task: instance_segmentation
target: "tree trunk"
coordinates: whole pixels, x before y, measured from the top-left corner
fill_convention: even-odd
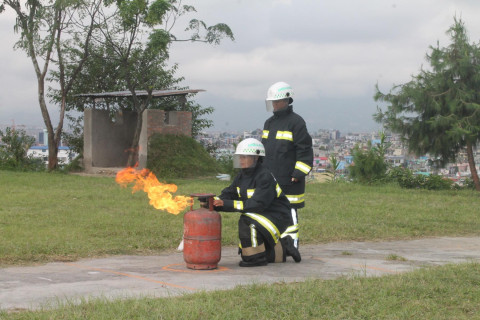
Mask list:
[[[56,170],[58,162],[57,156],[58,152],[58,141],[56,141],[54,130],[51,121],[48,110],[46,104],[44,94],[44,81],[43,77],[38,80],[38,95],[39,103],[43,119],[47,130],[48,139],[48,171]]]
[[[127,165],[128,166],[132,167],[137,164],[138,160],[139,148],[139,142],[142,126],[142,121],[143,109],[142,111],[137,113],[137,118],[136,125],[132,142],[129,152],[129,155]]]
[[[58,147],[54,138],[52,142],[49,136],[48,143],[48,171],[51,171],[56,169],[58,165]]]
[[[473,181],[475,185],[475,189],[480,192],[480,183],[478,175],[475,164],[475,160],[474,160],[472,143],[469,141],[467,141],[467,154],[469,165],[470,170],[472,178]]]

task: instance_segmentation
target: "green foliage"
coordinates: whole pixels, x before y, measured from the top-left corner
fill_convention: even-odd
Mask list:
[[[28,157],[27,154],[28,149],[32,146],[35,141],[33,137],[26,135],[25,130],[15,130],[7,127],[4,132],[0,129],[0,168],[2,169],[34,171],[45,169],[44,163],[40,159],[36,159]]]
[[[385,127],[401,135],[410,150],[418,155],[429,153],[439,160],[442,165],[455,160],[458,153],[466,148],[470,164],[474,162],[472,147],[478,143],[480,138],[480,94],[477,90],[480,86],[480,48],[478,44],[469,43],[465,27],[462,21],[455,18],[455,22],[447,31],[451,41],[449,46],[442,48],[438,45],[430,48],[431,52],[426,57],[430,65],[430,69],[423,69],[407,83],[393,87],[387,95],[379,91],[377,84],[375,100],[388,103],[386,111],[378,110],[374,117],[376,121],[383,122]],[[478,191],[480,191],[480,185],[474,164],[470,169]]]
[[[225,155],[222,155],[217,159],[217,163],[219,167],[220,172],[225,174],[229,174],[232,178],[233,177],[239,172],[239,169],[234,168],[233,163],[233,155],[227,154],[223,154]]]
[[[162,23],[165,16],[170,9],[171,11],[171,5],[168,1],[164,0],[155,0],[150,4],[148,12],[146,17],[146,21],[152,26]]]
[[[388,173],[388,180],[398,183],[402,188],[413,189],[441,190],[449,190],[454,188],[458,189],[452,180],[443,177],[438,175],[428,175],[414,174],[413,171],[407,168],[396,167],[391,169]]]
[[[387,165],[384,159],[384,157],[379,155],[374,149],[363,150],[356,145],[352,151],[353,157],[353,164],[349,167],[350,177],[356,182],[369,184],[382,181],[385,177],[387,169]]]
[[[155,173],[160,178],[168,178],[203,177],[217,173],[219,169],[215,161],[198,142],[191,138],[181,135],[171,135],[155,134],[150,137],[149,143],[148,160],[147,167]]]
[[[333,154],[330,154],[329,159],[331,166],[332,166],[330,170],[327,170],[327,172],[331,174],[330,177],[330,181],[333,182],[337,182],[338,177],[337,176],[337,171],[339,167],[340,163],[337,158],[335,154],[331,153]]]
[[[76,118],[68,114],[66,116],[70,122],[69,126],[72,130],[72,132],[65,131],[61,133],[63,139],[69,147],[72,152],[76,153],[80,156],[84,155],[83,154],[84,141],[83,136],[83,115]]]
[[[367,150],[361,149],[357,144],[352,151],[353,159],[353,164],[349,167],[350,177],[356,182],[368,184],[380,182],[384,181],[388,167],[388,165],[385,159],[385,155],[388,145],[385,141],[385,133],[380,133],[381,139],[380,144],[372,147],[370,144]]]
[[[14,31],[20,33],[20,38],[14,48],[20,48],[27,54],[32,63],[38,85],[38,102],[48,134],[50,146],[59,145],[63,128],[64,115],[66,110],[66,103],[76,76],[83,66],[89,54],[89,45],[99,27],[103,25],[99,18],[99,10],[102,0],[82,1],[51,1],[29,0],[24,1],[4,0],[2,6],[7,5],[15,12],[16,20]],[[47,107],[46,96],[52,98],[55,90],[59,96],[51,100],[58,104],[59,118],[57,127],[52,124],[49,108]],[[49,148],[48,167],[49,171],[56,169],[58,165],[56,148]]]
[[[213,107],[202,107],[201,105],[191,102],[193,103],[187,103],[186,110],[192,112],[192,137],[196,137],[200,134],[202,130],[209,128],[213,126],[213,121],[202,117],[203,116],[213,113],[214,109]]]

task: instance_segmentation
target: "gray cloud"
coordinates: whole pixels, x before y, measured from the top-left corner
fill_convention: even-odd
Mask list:
[[[224,41],[219,47],[195,43],[174,43],[171,48],[171,63],[180,63],[177,75],[185,77],[184,85],[208,90],[195,98],[203,105],[214,107],[216,111],[212,116],[216,129],[253,130],[261,127],[268,116],[265,110],[264,99],[268,86],[277,81],[288,81],[296,91],[294,109],[306,119],[309,130],[338,128],[344,132],[378,130],[378,125],[371,120],[377,104],[372,99],[376,82],[385,92],[395,84],[405,83],[424,64],[429,45],[435,45],[438,39],[441,45],[448,45],[448,39],[445,32],[452,23],[455,15],[464,19],[472,41],[478,42],[480,35],[480,5],[477,1],[433,0],[408,0],[396,1],[372,0],[367,2],[351,0],[329,1],[307,0],[239,0],[233,1],[216,0],[186,1],[197,8],[199,18],[210,24],[221,22],[227,23],[235,33],[236,42]],[[12,119],[29,124],[42,122],[36,96],[35,76],[30,62],[25,53],[11,49],[16,38],[13,32],[14,17],[4,13],[0,22],[0,33],[3,43],[0,53],[2,61],[0,84],[0,123],[8,122]],[[180,20],[176,30],[180,34],[188,19]]]

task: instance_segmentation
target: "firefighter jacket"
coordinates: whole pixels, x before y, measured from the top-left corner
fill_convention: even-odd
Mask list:
[[[270,222],[274,225],[267,229],[275,230],[279,234],[272,235],[276,242],[288,226],[292,225],[291,209],[291,205],[272,174],[262,163],[258,162],[254,168],[244,169],[236,176],[230,186],[223,189],[219,198],[223,200],[224,206],[214,208],[219,211],[240,212],[249,216],[262,223],[262,216],[268,219],[263,221]]]
[[[293,108],[290,104],[287,108],[274,112],[273,116],[266,120],[263,131],[262,140],[266,154],[264,162],[268,169],[273,173],[287,197],[290,201],[293,208],[301,208],[305,206],[304,194],[305,192],[305,177],[310,172],[313,165],[313,158],[312,139],[307,130],[305,122],[302,117],[293,112]],[[292,182],[292,177],[298,179],[298,182]]]

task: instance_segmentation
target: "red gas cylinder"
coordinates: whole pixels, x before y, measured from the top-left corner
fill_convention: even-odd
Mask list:
[[[192,202],[191,210],[184,215],[184,241],[183,254],[187,267],[191,269],[206,270],[217,268],[217,265],[221,258],[221,217],[219,213],[213,210],[213,200],[214,194],[191,194],[192,197],[207,198],[208,208],[200,208],[194,211]]]

